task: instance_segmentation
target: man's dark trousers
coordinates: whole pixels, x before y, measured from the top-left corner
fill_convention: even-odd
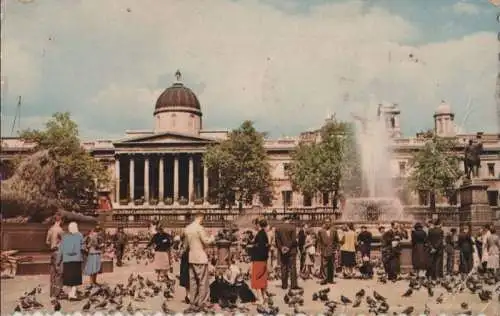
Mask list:
[[[335,267],[334,262],[334,255],[330,255],[328,256],[322,256],[322,263],[323,269],[324,281],[331,283],[334,281],[334,271]]]
[[[297,256],[296,254],[289,254],[285,255],[281,254],[280,256],[281,266],[281,270],[282,288],[287,290],[288,286],[288,280],[290,277],[290,282],[291,288],[298,288],[297,277],[297,270],[296,266]]]

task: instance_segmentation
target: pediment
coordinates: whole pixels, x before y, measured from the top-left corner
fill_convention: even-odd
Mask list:
[[[164,133],[153,134],[149,135],[145,135],[123,139],[115,143],[118,144],[150,144],[157,143],[155,144],[190,143],[194,143],[192,144],[201,143],[208,143],[215,142],[214,139],[184,134],[169,132]]]

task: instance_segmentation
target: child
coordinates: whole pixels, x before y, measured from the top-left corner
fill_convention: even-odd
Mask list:
[[[359,270],[361,274],[362,278],[367,279],[371,279],[373,276],[373,266],[371,262],[370,263],[370,259],[368,256],[364,256],[362,259],[362,264]]]

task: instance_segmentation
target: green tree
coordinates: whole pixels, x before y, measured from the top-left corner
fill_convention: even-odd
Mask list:
[[[34,155],[24,158],[16,170],[13,177],[5,182],[1,189],[7,189],[10,203],[17,205],[24,215],[32,216],[37,212],[48,209],[63,208],[69,211],[83,211],[94,207],[97,190],[99,185],[107,185],[109,181],[109,176],[103,165],[92,157],[85,149],[81,147],[78,135],[78,126],[71,118],[69,113],[56,113],[47,123],[44,130],[25,130],[19,135],[24,141],[36,144]],[[24,191],[16,196],[15,191]],[[2,197],[2,207],[5,201]],[[37,209],[37,205],[43,210]]]
[[[320,142],[309,142],[300,144],[292,155],[292,162],[289,173],[293,188],[301,192],[306,195],[311,195],[319,192],[323,194],[329,194],[333,193],[335,206],[341,187],[353,181],[358,174],[358,169],[352,125],[344,122],[332,121],[326,123],[319,132],[320,138]]]
[[[458,180],[462,177],[463,173],[459,168],[459,164],[461,160],[460,156],[453,150],[456,148],[456,142],[450,139],[440,137],[433,135],[425,144],[423,148],[414,154],[411,163],[411,173],[409,177],[409,183],[411,188],[417,191],[429,192],[430,202],[430,208],[433,213],[436,211],[436,194],[439,193],[446,196],[455,189]]]
[[[204,164],[210,174],[218,175],[218,179],[212,188],[212,192],[216,194],[221,206],[232,205],[235,195],[240,205],[245,201],[250,202],[257,193],[263,201],[267,199],[271,193],[272,183],[270,168],[266,151],[264,147],[264,134],[257,132],[251,121],[244,121],[240,127],[230,132],[227,139],[215,145],[209,147],[203,158]]]

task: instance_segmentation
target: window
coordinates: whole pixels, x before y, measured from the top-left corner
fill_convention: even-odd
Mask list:
[[[303,199],[303,206],[309,207],[307,206],[312,206],[312,196],[309,194],[304,194]]]
[[[283,206],[286,207],[288,207],[292,205],[292,191],[282,191]]]
[[[488,168],[488,173],[489,177],[495,177],[495,164],[493,163],[489,163],[487,164]]]
[[[176,115],[175,113],[171,115],[172,121],[172,127],[175,128],[176,124]]]
[[[400,161],[399,164],[399,172],[400,176],[404,176],[406,173],[406,162],[404,161]]]

